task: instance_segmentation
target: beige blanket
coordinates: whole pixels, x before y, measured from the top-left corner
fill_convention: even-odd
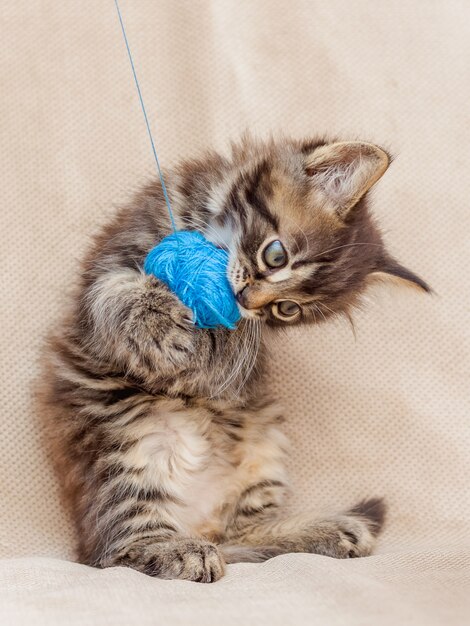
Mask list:
[[[213,585],[158,581],[125,569],[98,571],[71,563],[73,538],[41,440],[41,433],[31,403],[30,385],[38,371],[37,354],[45,331],[54,321],[89,235],[113,207],[155,170],[112,1],[14,0],[0,4],[1,269],[2,275],[1,338],[0,557],[0,624],[206,624],[470,624],[470,492],[468,482],[470,467],[470,285],[469,126],[470,6],[467,0],[355,0],[145,0],[120,2],[163,164],[210,146],[223,147],[247,128],[263,136],[274,130],[299,136],[319,133],[375,141],[389,148],[398,158],[373,193],[373,201],[393,252],[435,287],[435,298],[401,291],[375,291],[366,311],[357,315],[357,339],[346,323],[295,333],[280,343],[272,363],[273,386],[289,409],[288,432],[294,444],[291,467],[296,493],[292,507],[341,509],[364,495],[386,495],[390,506],[389,522],[376,557],[342,562],[311,555],[286,555],[261,565],[232,565],[225,579]]]

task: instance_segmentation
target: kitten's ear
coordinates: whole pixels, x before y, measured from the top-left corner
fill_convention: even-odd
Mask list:
[[[372,144],[361,142],[343,142],[320,146],[307,155],[305,159],[305,171],[311,178],[316,191],[320,194],[326,207],[336,212],[339,216],[344,218],[349,211],[384,173],[389,166],[390,158],[384,150]]]
[[[377,270],[370,273],[367,280],[370,284],[378,282],[394,283],[400,286],[404,286],[416,288],[427,293],[433,293],[432,289],[424,280],[389,256],[386,256],[380,263]]]

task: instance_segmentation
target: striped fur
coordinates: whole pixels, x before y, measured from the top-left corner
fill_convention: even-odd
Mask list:
[[[237,331],[194,329],[190,313],[162,283],[141,271],[147,251],[171,230],[160,186],[152,181],[99,234],[83,263],[76,293],[62,324],[49,339],[40,396],[59,470],[77,526],[79,561],[101,567],[123,564],[155,576],[212,582],[223,574],[225,561],[260,560],[288,551],[309,551],[341,558],[369,554],[383,522],[383,503],[375,499],[335,517],[319,520],[309,514],[288,518],[282,512],[288,490],[285,462],[288,446],[281,429],[283,415],[267,388],[265,368],[272,331],[287,324],[316,322],[340,313],[348,313],[375,272],[404,277],[404,270],[386,253],[378,230],[367,210],[363,195],[386,167],[383,150],[354,144],[284,141],[262,144],[246,139],[234,147],[229,158],[210,153],[200,160],[183,162],[166,176],[179,228],[195,228],[230,251],[229,277],[236,292],[249,289]],[[274,237],[282,240],[289,254],[288,264],[277,273],[263,265],[262,246]],[[282,319],[273,305],[284,299],[293,300],[301,307],[294,319]],[[405,279],[416,283],[419,279],[408,271]]]

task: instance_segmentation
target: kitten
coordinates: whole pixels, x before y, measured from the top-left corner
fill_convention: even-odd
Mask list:
[[[84,262],[76,295],[65,320],[50,339],[42,395],[60,471],[73,512],[79,539],[78,560],[99,567],[125,565],[157,577],[212,582],[223,576],[225,563],[263,560],[287,552],[308,552],[342,558],[370,555],[384,520],[385,508],[382,499],[369,499],[338,515],[318,519],[312,512],[289,516],[282,511],[289,485],[285,468],[287,441],[280,428],[284,417],[268,390],[264,373],[271,334],[294,325],[318,323],[341,314],[348,315],[370,283],[389,278],[429,291],[427,284],[389,255],[365,201],[365,194],[387,169],[390,160],[385,151],[369,143],[283,140],[262,143],[246,138],[226,158],[212,152],[202,159],[183,162],[166,176],[178,228],[199,230],[230,253],[228,275],[243,317],[236,331],[195,329],[188,309],[157,278],[143,274],[142,265],[147,252],[172,229],[159,182],[151,182],[101,231]]]

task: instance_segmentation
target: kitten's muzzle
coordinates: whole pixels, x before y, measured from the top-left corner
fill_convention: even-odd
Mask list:
[[[267,303],[271,301],[271,294],[266,293],[248,285],[236,293],[236,298],[239,304],[246,310],[259,309],[266,305]]]
[[[248,295],[247,289],[248,291],[248,287],[246,284],[246,286],[241,289],[241,290],[237,292],[236,297],[236,299],[240,305],[246,309],[249,309],[247,301]]]

